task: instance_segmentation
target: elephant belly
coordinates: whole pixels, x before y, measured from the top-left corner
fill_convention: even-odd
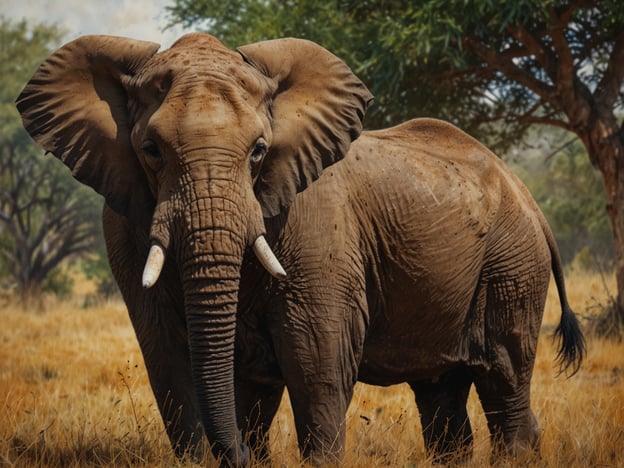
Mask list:
[[[379,289],[379,291],[393,291],[390,295],[374,294],[369,297],[370,324],[366,337],[358,377],[363,382],[378,385],[389,385],[418,380],[435,378],[456,365],[468,362],[468,351],[474,329],[470,316],[470,305],[475,285],[464,276],[461,281],[454,281],[449,276],[445,282],[442,278],[428,275],[416,277],[398,269],[391,276],[393,284]]]
[[[382,344],[368,344],[365,349],[362,360],[359,367],[358,380],[367,384],[385,386],[421,380],[435,379],[450,369],[466,361],[465,356],[461,353],[438,353],[412,345],[388,348]]]

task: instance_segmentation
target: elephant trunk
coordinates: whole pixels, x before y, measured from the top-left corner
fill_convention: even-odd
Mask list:
[[[241,204],[220,196],[188,200],[188,211],[182,219],[182,225],[191,229],[183,233],[175,250],[180,263],[193,377],[205,431],[216,457],[222,455],[235,466],[244,465],[249,461],[249,450],[242,442],[236,419],[234,392],[234,346],[240,271],[244,250],[248,242],[246,234],[248,221],[246,211],[239,208]],[[212,186],[193,193],[210,193]]]
[[[223,456],[225,462],[238,467],[249,462],[249,449],[243,444],[237,424],[234,393],[234,347],[240,272],[244,251],[250,243],[250,236],[257,236],[262,233],[253,215],[245,194],[228,192],[224,186],[224,178],[215,181],[205,180],[191,184],[167,200],[158,203],[154,216],[151,233],[152,243],[173,254],[179,266],[183,289],[192,374],[204,429],[216,457]],[[156,266],[162,266],[165,257],[157,255],[155,259]]]
[[[205,432],[213,448],[213,452],[216,457],[222,455],[235,466],[244,465],[249,461],[249,450],[243,445],[236,420],[234,393],[234,353],[235,325],[240,269],[240,264],[234,260],[208,264],[200,259],[194,260],[183,278],[188,337],[191,354],[192,372]]]

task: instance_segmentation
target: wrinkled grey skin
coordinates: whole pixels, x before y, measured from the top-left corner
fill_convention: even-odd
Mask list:
[[[148,370],[150,381],[174,450],[202,456],[204,431],[215,454],[228,463],[244,466],[250,459],[249,445],[259,457],[267,456],[266,435],[286,385],[292,402],[300,449],[315,461],[333,461],[343,454],[346,412],[356,380],[378,385],[409,382],[415,392],[428,450],[442,460],[456,447],[471,451],[472,435],[466,409],[468,390],[474,382],[485,410],[496,449],[512,455],[539,449],[538,426],[529,404],[530,381],[550,272],[554,272],[562,304],[562,364],[577,367],[583,354],[583,338],[566,300],[559,256],[550,228],[524,186],[490,151],[456,128],[434,119],[414,120],[392,129],[361,133],[361,121],[372,96],[344,64],[314,43],[288,39],[252,44],[232,53],[211,36],[195,34],[183,37],[168,50],[157,54],[156,44],[104,36],[86,36],[68,44],[43,63],[16,102],[32,138],[70,167],[75,177],[105,196],[104,225],[110,264],[125,299]],[[282,282],[268,275],[249,248],[262,233],[289,275]],[[141,289],[141,275],[150,244],[160,245],[167,252],[164,269],[153,288]]]

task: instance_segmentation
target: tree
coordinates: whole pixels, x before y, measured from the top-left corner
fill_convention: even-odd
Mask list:
[[[293,35],[316,40],[345,59],[373,90],[379,104],[370,114],[375,124],[395,123],[408,117],[427,115],[450,120],[499,151],[506,149],[523,137],[534,124],[554,126],[575,134],[583,144],[594,167],[600,171],[605,189],[608,213],[614,238],[618,296],[611,315],[620,325],[624,323],[624,129],[622,123],[624,64],[624,2],[617,0],[487,0],[480,1],[452,0],[413,1],[409,0],[343,0],[329,6],[317,1],[238,0],[225,6],[218,0],[176,0],[168,10],[171,23],[200,24],[230,45],[264,39],[269,34],[275,37]],[[323,5],[317,16],[314,8]]]
[[[73,180],[70,173],[53,158],[44,156],[22,127],[21,120],[14,104],[15,99],[40,62],[48,56],[59,42],[61,34],[58,28],[40,25],[30,29],[24,21],[15,24],[0,17],[0,108],[0,262],[13,281],[22,300],[37,300],[43,283],[60,263],[91,248],[98,232],[102,202],[96,194]]]

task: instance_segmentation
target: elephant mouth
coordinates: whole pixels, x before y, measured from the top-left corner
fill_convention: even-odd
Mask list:
[[[265,269],[274,277],[281,280],[287,277],[287,274],[271,249],[263,235],[259,235],[255,240],[252,247],[256,256]],[[145,289],[150,288],[157,282],[165,262],[165,251],[160,245],[153,243],[150,249],[145,265],[142,277],[142,284]]]

